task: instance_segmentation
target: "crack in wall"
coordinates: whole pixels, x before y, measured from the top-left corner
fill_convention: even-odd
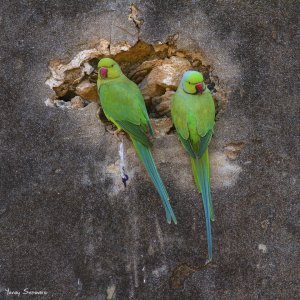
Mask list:
[[[138,37],[140,37],[140,32],[142,24],[143,26],[144,20],[140,15],[140,12],[137,6],[133,4],[131,4],[129,8],[130,14],[129,13],[128,19],[132,21],[135,25],[137,29],[138,33]]]

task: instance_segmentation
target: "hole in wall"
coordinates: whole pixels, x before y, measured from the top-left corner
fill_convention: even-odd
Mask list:
[[[98,98],[96,85],[97,79],[97,65],[99,60],[104,57],[110,57],[118,62],[127,77],[137,83],[143,95],[148,112],[155,129],[163,135],[175,132],[170,117],[170,107],[171,97],[175,92],[183,73],[187,70],[192,69],[202,72],[205,78],[205,82],[211,91],[215,101],[217,119],[220,112],[225,109],[226,101],[226,92],[222,87],[217,76],[212,75],[212,67],[209,65],[204,65],[201,52],[191,52],[177,48],[176,43],[178,36],[174,35],[169,37],[165,43],[153,44],[149,44],[139,39],[135,45],[131,46],[124,42],[117,45],[111,46],[107,40],[101,40],[91,48],[81,51],[69,62],[65,62],[58,60],[54,60],[49,63],[50,75],[46,82],[54,92],[52,97],[45,102],[48,106],[66,109],[81,109],[93,102],[98,102]],[[99,118],[104,122],[106,126],[112,126],[106,119],[100,108]]]

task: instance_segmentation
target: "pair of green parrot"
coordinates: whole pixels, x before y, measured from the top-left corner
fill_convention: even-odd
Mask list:
[[[213,99],[211,94],[204,82],[203,75],[196,71],[186,71],[183,76],[171,104],[171,113],[173,122],[181,142],[191,159],[192,170],[197,188],[202,195],[203,204],[205,213],[207,238],[208,244],[208,259],[212,260],[212,237],[211,222],[214,218],[210,186],[210,175],[208,151],[208,145],[211,139],[215,122],[215,108]],[[155,165],[150,149],[152,144],[147,135],[148,131],[152,136],[154,133],[148,115],[143,97],[137,85],[126,77],[122,72],[121,68],[113,59],[107,58],[102,58],[98,64],[98,74],[97,87],[101,106],[108,120],[114,123],[118,129],[126,132],[131,139],[139,157],[143,163],[162,200],[168,224],[173,221],[177,225],[177,221],[169,200],[169,196]]]

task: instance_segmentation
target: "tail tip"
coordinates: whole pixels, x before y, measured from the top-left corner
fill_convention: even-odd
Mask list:
[[[205,265],[207,265],[212,262],[212,256],[208,256],[210,257],[205,261]]]
[[[172,220],[174,224],[177,225],[177,219],[173,217],[172,218],[172,219],[167,217],[167,223],[170,224],[172,223]]]
[[[170,215],[167,213],[166,212],[166,217],[168,225],[169,224],[171,224],[172,220]]]

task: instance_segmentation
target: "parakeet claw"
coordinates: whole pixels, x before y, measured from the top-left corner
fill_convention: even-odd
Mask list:
[[[114,131],[113,130],[113,135],[118,137],[118,134],[121,133],[123,134],[122,128],[121,130],[120,128],[118,129]]]
[[[118,135],[119,134],[124,134],[124,133],[121,128],[119,128],[115,130],[111,130],[106,127],[105,130],[116,137],[121,141],[121,140]],[[99,120],[103,122],[101,119],[100,114],[102,111],[100,106],[97,111],[96,115]]]
[[[124,133],[125,132],[121,130],[123,129],[119,129],[121,128],[115,130],[111,130],[107,128],[106,127],[106,131],[113,135],[121,142],[123,140],[119,137],[120,133],[122,136]]]

